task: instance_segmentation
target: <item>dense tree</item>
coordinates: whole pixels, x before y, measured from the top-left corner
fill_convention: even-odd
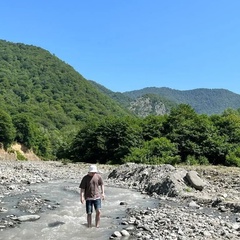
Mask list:
[[[163,136],[163,124],[166,120],[166,116],[154,116],[150,115],[142,119],[141,123],[143,139],[146,141],[148,141],[154,138],[158,138]]]
[[[159,137],[161,138],[155,138],[149,141],[145,141],[142,147],[136,147],[132,148],[130,153],[124,158],[124,162],[131,162],[149,164],[173,164],[173,165],[180,162],[180,157],[177,153],[177,148],[175,144],[171,143],[168,139],[164,137]]]
[[[100,144],[98,144],[98,138],[97,133],[98,123],[93,120],[88,122],[83,126],[82,126],[80,130],[76,135],[71,144],[69,148],[65,148],[65,150],[61,149],[60,157],[68,158],[74,161],[87,162],[92,163],[101,162],[101,159],[99,162],[99,158],[102,158],[101,149]]]
[[[240,167],[240,148],[239,146],[235,146],[237,147],[235,148],[230,149],[226,157],[226,160],[225,165],[229,166],[233,166]]]
[[[197,160],[202,158],[200,157],[205,157],[210,163],[215,164],[224,164],[227,154],[227,150],[230,146],[226,141],[225,137],[220,134],[219,135],[219,131],[215,125],[207,115],[199,115],[188,105],[181,104],[177,107],[171,111],[164,125],[164,131],[166,135],[172,142],[177,144],[180,156],[183,162],[187,161],[189,156],[193,157]]]
[[[12,120],[9,114],[6,112],[2,110],[0,110],[0,142],[3,143],[4,148],[6,148],[10,146],[13,142],[15,137],[15,129],[13,125]]]
[[[177,107],[172,109],[172,110],[167,118],[167,120],[164,125],[164,132],[167,138],[173,142],[177,144],[179,153],[182,159],[182,162],[186,160],[188,155],[193,155],[200,154],[200,149],[198,144],[200,139],[198,128],[200,127],[199,124],[200,122],[196,113],[189,105],[181,104]]]
[[[38,130],[37,128],[36,136],[33,147],[33,151],[39,156],[43,158],[42,159],[48,160],[51,158],[54,160],[52,157],[56,155],[53,155],[52,153],[53,149],[51,144],[49,134],[48,134],[43,130],[45,129],[40,128]]]
[[[239,124],[240,117],[236,112],[228,111],[221,115],[210,116],[197,114],[189,105],[182,104],[171,110],[170,115],[162,116],[149,116],[143,119],[129,118],[105,118],[100,121],[91,121],[79,131],[69,151],[67,151],[72,158],[79,161],[106,163],[115,163],[120,164],[124,162],[131,162],[153,164],[159,164],[166,163],[175,164],[181,162],[189,164],[209,164],[239,165],[239,151],[237,147],[240,143],[238,138]]]
[[[240,140],[240,114],[236,111],[231,109],[227,109],[229,110],[224,111],[220,118],[218,122],[215,122],[216,126],[218,127],[219,133],[220,135],[224,135],[226,138],[227,142],[234,144],[239,144]]]
[[[139,126],[137,119],[129,118],[120,118],[109,117],[97,122],[96,121],[89,123],[81,129],[75,138],[69,151],[70,157],[75,161],[107,163],[121,164],[124,156],[130,152],[131,147],[136,146],[142,142],[141,133],[141,129]]]
[[[14,126],[16,130],[16,134],[15,141],[16,141],[23,144],[30,149],[33,147],[35,138],[37,137],[36,134],[36,126],[34,126],[33,120],[27,114],[23,113],[22,113],[14,116],[13,120]]]
[[[14,140],[24,145],[28,148],[34,150],[35,153],[39,156],[45,158],[52,156],[51,151],[51,144],[47,132],[44,133],[44,129],[40,127],[35,124],[33,120],[29,115],[25,113],[21,113],[16,115],[13,120],[14,126],[16,130],[16,135]]]

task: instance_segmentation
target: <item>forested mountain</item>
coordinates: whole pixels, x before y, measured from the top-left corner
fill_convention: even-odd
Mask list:
[[[167,113],[171,110],[171,108],[179,104],[189,104],[196,112],[200,114],[202,113],[210,115],[215,114],[221,114],[225,110],[229,108],[232,109],[240,109],[240,95],[224,89],[209,89],[205,88],[182,91],[164,87],[158,88],[154,87],[150,87],[138,90],[123,92],[124,93],[117,92],[113,92],[109,90],[103,86],[93,81],[91,81],[94,86],[107,95],[122,105],[130,110],[135,114],[139,116],[152,115],[159,115],[159,112],[154,109],[159,109],[159,106],[163,106],[166,112],[162,111],[162,114]]]
[[[200,114],[202,113],[211,115],[214,114],[221,114],[225,110],[229,108],[234,109],[240,109],[240,95],[234,93],[228,90],[222,89],[208,89],[204,88],[184,91],[176,90],[164,87],[158,88],[154,87],[150,87],[138,90],[130,91],[121,93],[119,92],[113,92],[109,90],[103,86],[93,81],[91,81],[94,86],[107,95],[122,105],[130,110],[135,114],[139,116],[152,115],[159,115],[160,113],[157,109],[161,106],[165,108],[165,112],[161,111],[162,114],[167,113],[171,110],[171,108],[179,104],[189,104],[196,112]]]
[[[123,93],[118,92],[114,92],[97,83],[93,81],[89,81],[102,92],[107,95],[115,101],[132,112],[134,114],[140,117],[145,117],[149,115],[163,115],[169,113],[172,108],[173,107],[177,105],[177,103],[168,99],[167,97],[163,97],[160,95],[153,93],[139,94],[137,97]]]
[[[164,87],[161,88],[151,87],[139,90],[124,92],[123,94],[128,97],[132,99],[136,99],[143,96],[147,94],[154,94],[166,99],[177,104],[188,104],[198,113],[203,113],[211,115],[212,114],[220,114],[225,110],[229,108],[234,109],[240,109],[240,95],[234,93],[230,91],[223,89],[208,89],[204,88],[184,91],[176,90]]]
[[[171,135],[180,124],[178,119],[176,126],[168,123],[173,113],[173,119],[180,113],[197,120],[193,127],[198,127],[204,117],[195,115],[197,113],[206,113],[210,115],[220,113],[229,108],[239,110],[235,112],[227,111],[221,116],[213,116],[206,119],[206,125],[214,124],[214,128],[220,128],[221,132],[214,141],[218,141],[218,137],[227,135],[229,139],[225,139],[216,143],[216,152],[222,142],[231,144],[232,149],[236,149],[234,144],[239,144],[238,133],[240,101],[240,96],[224,89],[198,89],[186,91],[182,91],[165,88],[148,88],[124,93],[113,92],[93,81],[87,80],[66,63],[44,49],[34,46],[0,40],[0,146],[9,147],[14,142],[22,143],[28,148],[33,150],[37,155],[46,159],[53,158],[66,158],[76,160],[96,161],[101,156],[104,161],[120,163],[126,155],[132,152],[132,147],[140,146],[140,143],[144,145],[144,141],[150,141],[165,135],[166,139],[160,139],[162,148],[166,146],[173,147],[168,141],[176,142],[175,135]],[[240,152],[236,152],[227,159],[229,146],[224,144],[221,148],[224,153],[224,158],[219,162],[233,161]],[[181,149],[177,149],[183,161],[193,152],[181,153]],[[238,130],[232,133],[229,129],[222,129],[226,125]],[[212,153],[210,149],[205,155],[214,162],[216,158],[206,155]],[[154,141],[154,146],[146,144],[146,149],[156,146]],[[223,121],[233,120],[233,123],[229,124]],[[183,123],[183,129],[179,129],[180,136],[185,126]],[[181,102],[189,105],[181,106]],[[136,149],[136,157],[140,149]],[[207,133],[204,129],[200,133]],[[220,152],[213,155],[220,156]],[[199,146],[198,139],[195,145]],[[192,127],[191,120],[188,125]],[[137,114],[142,118],[136,118]],[[228,136],[230,132],[234,136]]]
[[[94,81],[90,80],[89,80],[93,85],[95,87],[103,93],[110,97],[111,98],[115,101],[122,105],[124,108],[128,108],[130,104],[133,100],[132,98],[122,93],[118,92],[114,92],[108,89],[102,85]]]
[[[34,46],[0,40],[0,109],[9,115],[11,119],[18,118],[18,114],[25,114],[35,126],[43,132],[50,140],[53,144],[58,145],[59,141],[65,142],[68,135],[75,131],[81,123],[88,121],[89,118],[99,118],[110,115],[121,116],[129,115],[129,112],[105,94],[100,91],[70,66],[49,52],[41,48]]]

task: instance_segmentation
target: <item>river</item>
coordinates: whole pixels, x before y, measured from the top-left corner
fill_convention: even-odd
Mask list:
[[[121,224],[121,219],[125,217],[125,209],[131,207],[155,207],[158,205],[158,201],[150,198],[149,197],[138,192],[116,187],[105,186],[105,191],[106,197],[102,204],[102,211],[100,227],[98,228],[86,228],[86,219],[85,206],[80,203],[79,198],[78,187],[79,183],[71,181],[55,181],[47,183],[32,185],[31,188],[36,194],[40,194],[42,198],[58,203],[59,207],[54,210],[48,210],[42,213],[37,214],[41,216],[39,220],[31,222],[23,222],[17,227],[0,231],[0,239],[3,240],[71,240],[88,240],[92,239],[105,240],[109,239],[112,233],[123,228]],[[8,203],[9,214],[14,213],[20,214],[15,207],[15,202],[13,201]],[[120,205],[121,201],[127,203],[126,205]],[[95,217],[95,212],[92,216]],[[21,215],[25,215],[22,212]]]

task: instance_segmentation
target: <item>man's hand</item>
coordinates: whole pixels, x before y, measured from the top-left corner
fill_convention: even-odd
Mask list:
[[[84,195],[85,190],[81,188],[80,191],[80,201],[83,205],[85,202],[85,193]]]
[[[105,198],[105,194],[103,192],[102,196],[102,200],[106,199]]]
[[[80,201],[83,205],[85,202],[85,198],[84,197],[80,197]]]

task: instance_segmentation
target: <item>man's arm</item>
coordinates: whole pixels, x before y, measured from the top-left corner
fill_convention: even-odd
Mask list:
[[[85,198],[84,194],[85,190],[81,188],[80,191],[80,200],[83,205],[85,202]]]
[[[101,185],[102,198],[104,201],[105,197],[105,193],[104,190],[105,192],[104,185],[104,184]]]

